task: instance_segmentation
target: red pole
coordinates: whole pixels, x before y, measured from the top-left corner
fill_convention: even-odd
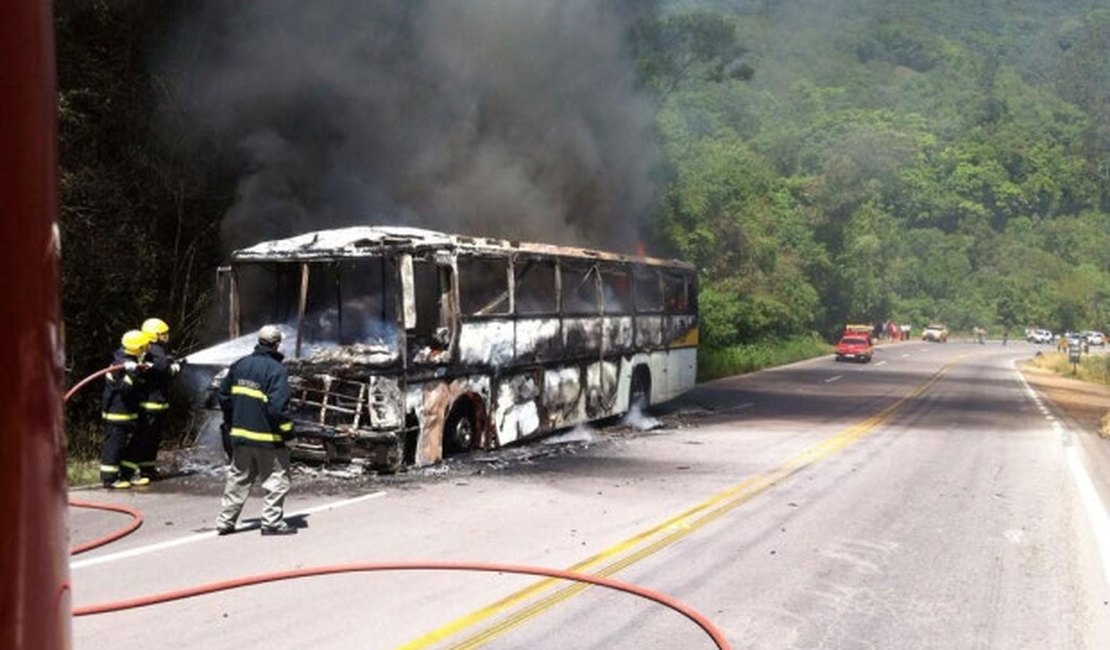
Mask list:
[[[51,3],[47,0],[1,0],[0,5],[0,150],[0,282],[0,318],[5,332],[0,337],[0,355],[6,366],[0,377],[0,457],[5,461],[0,476],[0,509],[5,521],[0,540],[0,648],[57,650],[71,645],[64,453],[61,406],[62,370],[60,363],[62,349],[57,270],[55,158],[55,84]]]

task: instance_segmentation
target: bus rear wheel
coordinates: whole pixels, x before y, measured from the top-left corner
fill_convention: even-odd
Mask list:
[[[650,372],[647,367],[642,365],[635,368],[632,374],[629,391],[629,403],[628,407],[630,411],[638,407],[642,410],[646,411],[650,405],[651,379]]]
[[[443,443],[445,456],[473,450],[478,440],[476,421],[473,404],[465,397],[458,400],[452,408],[445,423],[443,435]]]

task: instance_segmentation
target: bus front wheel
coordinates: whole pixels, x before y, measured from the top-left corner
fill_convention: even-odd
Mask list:
[[[444,453],[448,455],[472,450],[477,442],[477,428],[474,407],[468,398],[463,398],[458,400],[450,411],[444,426]]]

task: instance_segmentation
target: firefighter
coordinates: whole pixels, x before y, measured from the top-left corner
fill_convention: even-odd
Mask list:
[[[236,523],[250,490],[256,479],[261,481],[265,493],[262,512],[261,535],[294,535],[298,530],[284,521],[284,499],[290,488],[290,452],[285,442],[292,438],[293,426],[286,413],[290,390],[287,371],[282,364],[283,356],[279,351],[282,335],[281,329],[273,325],[266,325],[259,331],[258,342],[252,353],[234,362],[220,384],[219,400],[224,416],[224,427],[228,431],[232,445],[232,455],[220,511],[216,521],[217,532],[222,536],[236,531]]]
[[[139,416],[139,403],[145,389],[142,376],[143,358],[149,343],[148,337],[141,330],[130,330],[121,337],[121,347],[115,352],[112,364],[123,366],[106,374],[106,384],[103,396],[102,417],[105,427],[105,436],[101,452],[100,477],[104,487],[112,489],[125,489],[135,485],[143,485],[150,482],[145,477],[135,476],[133,482],[127,467],[121,467],[122,456],[137,428]]]
[[[149,366],[144,374],[146,393],[140,404],[138,428],[120,463],[135,476],[145,477],[153,480],[158,478],[156,458],[162,438],[169,405],[168,398],[173,378],[180,372],[180,362],[168,355],[169,327],[162,319],[148,318],[142,325],[141,329],[150,340],[145,359]]]

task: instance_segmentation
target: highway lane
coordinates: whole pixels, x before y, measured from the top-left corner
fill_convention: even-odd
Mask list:
[[[882,347],[871,364],[834,363],[829,357],[707,384],[668,408],[668,428],[636,434],[602,432],[597,441],[480,472],[481,462],[412,480],[351,482],[320,492],[301,482],[290,499],[290,511],[342,505],[309,513],[299,536],[262,539],[255,531],[217,539],[208,531],[218,498],[219,479],[168,482],[144,494],[95,496],[132,502],[147,514],[149,523],[128,539],[74,560],[74,601],[84,604],[167,590],[246,574],[324,564],[412,559],[503,562],[596,572],[665,592],[694,606],[723,629],[734,647],[1105,647],[1108,592],[1096,530],[1067,463],[1070,432],[1047,419],[1009,364],[1013,357],[1032,355],[1033,346],[954,344],[907,343]],[[97,648],[175,640],[174,647],[237,648],[267,641],[277,647],[712,648],[688,620],[627,595],[547,584],[534,578],[482,574],[400,573],[327,577],[257,587],[74,621],[76,647]],[[119,519],[95,513],[72,513],[75,542],[93,536]]]

